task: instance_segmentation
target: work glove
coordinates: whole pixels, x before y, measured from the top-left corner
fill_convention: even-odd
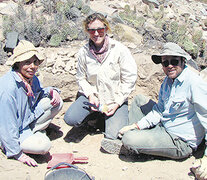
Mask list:
[[[199,159],[196,160],[193,164],[192,168],[191,168],[195,176],[198,180],[207,180],[207,156],[203,156],[203,158]]]
[[[38,166],[37,162],[33,159],[26,155],[27,154],[22,153],[22,154],[17,160],[26,164],[29,166],[34,166],[32,167]]]
[[[134,123],[134,124],[123,127],[120,131],[119,129],[118,137],[120,137],[121,138],[124,134],[125,133],[130,130],[137,129],[138,129],[138,127],[136,123]]]

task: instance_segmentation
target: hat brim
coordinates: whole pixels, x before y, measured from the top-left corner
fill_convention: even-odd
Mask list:
[[[40,61],[40,65],[44,60],[44,56],[42,54],[37,51],[31,51],[20,55],[16,57],[11,56],[12,65],[18,62],[22,62],[29,59],[34,56],[36,56]]]
[[[173,56],[182,57],[186,59],[187,60],[190,58],[187,56],[176,53],[163,53],[165,54],[153,55],[151,57],[152,61],[156,64],[160,64],[162,61],[162,56]]]

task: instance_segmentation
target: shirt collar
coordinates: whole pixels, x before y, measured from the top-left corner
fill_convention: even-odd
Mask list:
[[[186,78],[188,69],[186,65],[185,66],[183,70],[179,76],[174,80],[174,82],[178,82],[182,83]],[[173,81],[169,78],[167,79],[172,81],[173,84]]]
[[[188,69],[186,65],[185,66],[183,70],[180,75],[176,78],[179,82],[183,82],[184,80],[185,78],[186,80],[186,77]]]
[[[17,74],[15,70],[11,69],[11,71],[10,71],[15,80],[15,81],[20,82],[22,81],[18,74]]]

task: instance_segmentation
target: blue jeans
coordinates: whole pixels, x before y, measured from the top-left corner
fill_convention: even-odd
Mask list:
[[[71,104],[71,105],[65,114],[64,119],[67,124],[71,126],[78,127],[84,124],[85,121],[86,123],[87,118],[90,114],[94,112],[95,111],[91,111],[90,107],[88,105],[84,105],[83,102],[85,101],[89,102],[88,98],[81,94],[81,96],[79,93],[79,95],[75,102]],[[128,125],[128,102],[125,102],[120,106],[112,116],[107,116],[103,114],[103,116],[105,120],[105,137],[108,138],[113,139],[117,139],[117,136],[120,129],[125,126]]]
[[[135,129],[127,132],[123,135],[122,140],[123,144],[127,149],[132,150],[136,153],[138,154],[140,153],[160,156],[167,157],[174,159],[180,159],[188,157],[192,154],[193,150],[187,143],[180,138],[172,134],[168,133],[162,125],[161,123],[150,129],[139,130]],[[131,105],[129,112],[129,121],[131,124],[138,121],[148,113],[152,108],[154,104],[152,101],[146,98],[142,95],[139,95],[134,98],[134,100]]]

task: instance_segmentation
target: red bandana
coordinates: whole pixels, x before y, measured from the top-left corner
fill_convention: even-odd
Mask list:
[[[105,56],[108,50],[109,39],[108,36],[105,36],[104,44],[103,45],[101,49],[97,51],[96,48],[96,47],[91,39],[89,41],[89,49],[90,51],[100,63],[101,63]]]

